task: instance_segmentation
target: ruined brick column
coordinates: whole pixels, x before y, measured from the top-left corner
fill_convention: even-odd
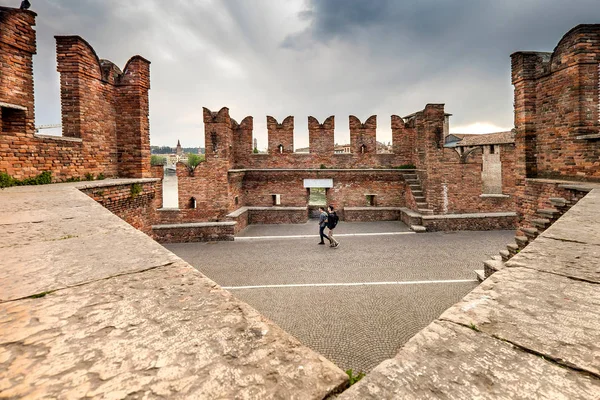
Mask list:
[[[151,176],[150,169],[150,145],[149,112],[150,66],[150,62],[139,56],[134,56],[128,61],[117,85],[117,94],[116,108],[119,112],[117,120],[117,142],[119,169],[119,176],[124,177],[138,178]]]
[[[275,154],[279,154],[294,153],[294,147],[293,134],[294,130],[294,116],[289,116],[284,119],[282,123],[278,123],[276,119],[270,116],[267,116],[268,144],[268,153],[272,155]]]
[[[316,161],[315,164],[324,164],[326,167],[328,163],[331,163],[331,158],[334,152],[334,140],[335,118],[334,116],[329,116],[321,125],[315,117],[308,116],[309,143],[310,153],[315,155],[313,159]]]
[[[234,159],[233,168],[249,167],[249,159],[253,152],[253,117],[249,116],[243,119],[238,125],[234,124],[234,140],[233,144],[234,152]]]
[[[392,140],[393,152],[396,155],[397,165],[405,165],[409,164],[416,165],[416,140],[414,128],[408,127],[404,120],[400,117],[396,115],[392,115],[391,118]]]
[[[233,122],[230,117],[228,108],[224,107],[218,112],[212,112],[206,108],[203,109],[203,115],[205,127],[205,150],[206,164],[202,171],[207,177],[209,184],[207,194],[207,201],[211,202],[211,206],[215,211],[219,218],[223,218],[229,211],[229,188],[228,171],[234,166],[233,135]]]
[[[0,128],[2,133],[33,137],[35,129],[34,93],[33,70],[33,56],[36,52],[36,32],[33,28],[36,24],[36,13],[28,11],[4,7],[0,7]]]
[[[376,154],[377,152],[376,140],[377,118],[375,115],[370,117],[363,123],[355,116],[351,115],[349,118],[349,123],[351,147],[352,153],[357,155],[372,154]]]

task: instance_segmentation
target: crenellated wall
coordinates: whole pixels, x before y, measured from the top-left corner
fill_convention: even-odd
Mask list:
[[[530,227],[536,205],[547,204],[549,197],[563,197],[571,201],[570,195],[556,190],[554,182],[544,183],[543,179],[552,179],[586,181],[600,181],[600,24],[589,25],[578,25],[566,33],[552,52],[517,52],[511,55],[512,71],[512,83],[514,87],[515,119],[516,134],[515,141],[517,155],[514,170],[517,189],[516,198],[521,227]]]
[[[0,121],[0,170],[18,179],[28,178],[50,170],[55,181],[77,178],[83,178],[86,174],[137,178],[150,177],[149,113],[148,92],[150,88],[149,61],[139,56],[132,57],[122,71],[109,60],[100,60],[91,46],[79,36],[56,36],[57,66],[60,78],[63,135],[59,137],[36,134],[35,127],[32,56],[36,51],[35,13],[11,8],[0,7]]]
[[[280,123],[272,117],[267,117],[269,152],[265,154],[254,154],[252,150],[253,118],[248,116],[238,123],[230,117],[228,108],[215,112],[204,108],[206,160],[193,170],[180,162],[177,166],[179,197],[179,210],[165,210],[160,213],[160,223],[217,222],[225,220],[228,214],[243,207],[308,207],[309,191],[304,186],[304,179],[332,179],[333,187],[327,189],[327,202],[336,206],[343,213],[344,208],[371,207],[382,209],[408,207],[416,211],[419,207],[404,176],[405,170],[392,168],[408,164],[417,165],[424,192],[431,209],[435,214],[512,211],[514,207],[513,198],[514,182],[507,178],[503,183],[503,196],[485,197],[481,153],[472,152],[470,157],[461,157],[455,150],[444,148],[444,130],[447,117],[442,104],[429,104],[422,110],[404,119],[392,115],[393,154],[376,154],[376,138],[377,118],[373,116],[363,123],[353,115],[349,117],[352,154],[334,154],[334,117],[330,117],[322,124],[309,116],[310,153],[293,153],[293,138],[294,118],[290,116]],[[512,145],[502,146],[498,156],[507,171],[512,168],[514,153]],[[280,203],[274,204],[273,195],[278,195]]]

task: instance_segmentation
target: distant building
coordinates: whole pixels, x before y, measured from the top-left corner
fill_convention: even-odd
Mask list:
[[[178,163],[176,162],[182,162],[186,163],[188,160],[187,156],[184,152],[179,140],[178,140],[175,152],[168,155],[167,156],[167,166],[172,167],[176,167],[174,166]]]
[[[350,144],[338,145],[336,144],[334,147],[334,154],[350,154],[351,152],[351,146]]]

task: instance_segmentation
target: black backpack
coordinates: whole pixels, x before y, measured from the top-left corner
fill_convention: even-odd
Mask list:
[[[330,229],[334,229],[337,225],[339,221],[339,217],[337,215],[335,211],[332,213],[328,214],[328,228]]]

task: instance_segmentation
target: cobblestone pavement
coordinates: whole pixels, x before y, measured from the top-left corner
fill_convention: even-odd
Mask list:
[[[494,255],[514,237],[514,231],[428,233],[415,235],[344,237],[338,250],[316,245],[318,237],[305,239],[276,239],[248,240],[236,242],[170,244],[166,247],[193,265],[209,277],[255,308],[307,345],[325,356],[342,368],[367,372],[384,360],[394,356],[405,342],[477,286],[473,271],[482,267],[482,261]],[[465,282],[409,283],[421,281],[443,281],[447,280],[469,280]],[[318,286],[323,284],[341,284],[332,286]],[[284,285],[277,287],[263,287],[270,285]]]
[[[307,223],[301,224],[259,225],[250,225],[236,236],[241,237],[279,236],[297,235],[310,235],[315,234],[318,236],[318,219],[310,219]],[[361,222],[356,222],[348,223],[340,221],[335,230],[335,234],[352,234],[375,233],[402,232],[411,232],[408,226],[399,221]]]

